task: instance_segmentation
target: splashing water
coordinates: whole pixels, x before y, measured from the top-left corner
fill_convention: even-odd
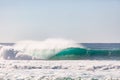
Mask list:
[[[2,58],[5,59],[48,59],[53,56],[56,55],[56,54],[64,49],[74,47],[83,47],[79,45],[74,42],[74,41],[62,39],[46,39],[48,40],[40,41],[20,41],[15,44],[16,45],[10,46],[4,46],[1,48],[1,52],[0,53]]]

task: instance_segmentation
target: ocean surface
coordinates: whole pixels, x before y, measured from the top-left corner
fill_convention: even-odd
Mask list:
[[[5,59],[22,60],[87,60],[85,59],[94,60],[94,59],[101,60],[111,59],[114,60],[119,60],[120,58],[120,43],[77,43],[73,41],[65,40],[47,39],[49,40],[41,41],[22,41],[15,43],[0,43],[0,57],[1,59]]]
[[[0,80],[120,80],[120,43],[80,43],[68,40],[62,39],[46,39],[48,40],[40,41],[30,41],[32,40],[26,41],[21,41],[14,43],[0,43]]]

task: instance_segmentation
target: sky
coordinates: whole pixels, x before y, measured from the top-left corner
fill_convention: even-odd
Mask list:
[[[120,42],[120,0],[0,0],[0,42],[14,42],[24,40],[44,40],[48,38],[60,38],[74,40],[81,43],[86,42],[93,42],[91,43],[99,42],[103,43],[106,42],[108,43],[113,42],[117,43]]]

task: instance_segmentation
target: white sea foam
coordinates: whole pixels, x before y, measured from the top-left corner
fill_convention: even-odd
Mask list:
[[[10,79],[8,80],[73,80],[71,79],[78,80],[119,80],[120,78],[120,61],[112,61],[100,60],[102,61],[96,60],[68,60],[54,61],[34,60],[35,61],[31,60],[26,61],[22,60],[23,61],[19,60],[1,60],[0,63],[0,79],[6,80]]]

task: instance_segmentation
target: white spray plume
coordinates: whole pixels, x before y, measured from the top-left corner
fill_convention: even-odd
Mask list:
[[[80,47],[80,45],[77,45],[74,41],[70,40],[60,39],[46,39],[48,40],[40,41],[22,41],[18,42],[14,45],[14,49],[19,50],[24,54],[26,54],[30,56],[33,56],[34,54],[34,57],[41,58],[41,59],[45,59],[53,55],[55,55],[55,54],[63,49],[71,47]]]

